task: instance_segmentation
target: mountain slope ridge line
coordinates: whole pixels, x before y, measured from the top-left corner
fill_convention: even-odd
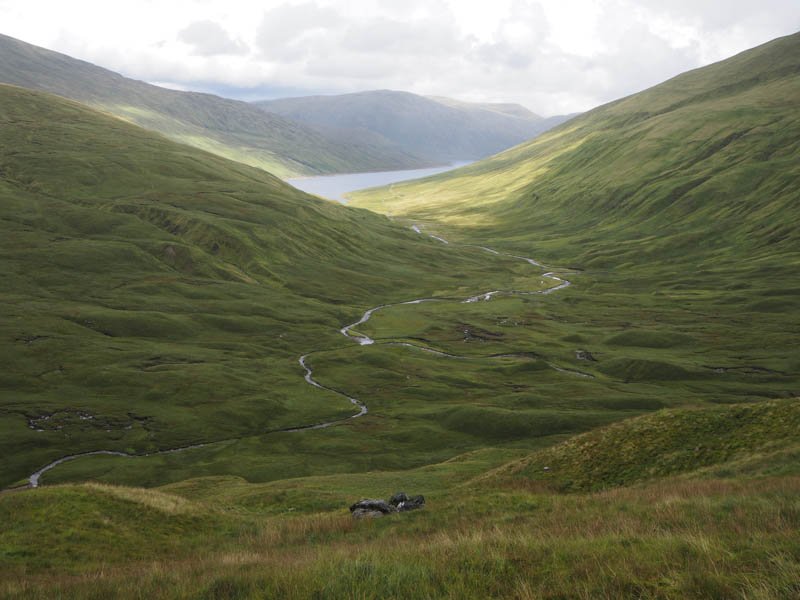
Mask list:
[[[141,454],[134,454],[111,450],[97,450],[64,456],[49,463],[29,476],[29,484],[10,488],[5,491],[39,488],[42,474],[62,463],[88,456],[99,455],[110,455],[131,458],[142,458],[200,448],[240,440],[241,436],[214,441],[203,442]],[[298,362],[305,370],[304,379],[309,385],[328,391],[343,397],[359,408],[359,412],[350,416],[321,423],[266,431],[262,435],[274,433],[289,433],[326,428],[368,414],[368,409],[365,403],[338,390],[321,384],[313,379],[313,371],[306,363],[306,358],[323,349],[306,353],[299,357]],[[366,322],[375,311],[395,306],[430,302],[459,301],[446,298],[424,298],[413,300],[381,305],[368,309],[359,320],[340,329],[341,334],[354,341],[358,341],[360,346],[376,344],[375,340],[364,334],[353,330],[353,328]],[[493,295],[534,295],[547,294],[570,286],[571,282],[558,276],[551,270],[541,276],[559,282],[555,286],[541,290],[534,291],[496,290],[479,294],[459,302],[472,303],[482,300],[489,301]],[[430,348],[405,342],[378,342],[377,345],[400,345],[451,358],[466,359],[528,358],[521,355],[503,354],[486,357],[475,357],[454,355]],[[471,244],[451,244],[455,246],[473,247],[498,255],[524,260],[534,266],[548,268],[531,258],[504,253],[487,247]],[[589,378],[594,376],[582,372],[563,368],[547,363],[550,368],[559,371]],[[420,235],[426,235],[443,243],[450,245],[449,241],[431,234],[424,234],[417,224],[411,228]],[[566,273],[576,273],[577,269],[566,269]]]

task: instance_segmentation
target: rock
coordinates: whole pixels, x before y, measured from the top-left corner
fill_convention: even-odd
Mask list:
[[[360,519],[370,518],[368,519],[381,517],[385,514],[383,512],[370,510],[361,508],[357,508],[351,512],[352,519],[362,520]]]
[[[421,495],[414,496],[410,498],[403,492],[398,492],[392,496],[389,502],[383,499],[362,499],[350,506],[351,516],[355,519],[373,518],[380,517],[386,514],[419,509],[425,507],[425,498]]]
[[[393,513],[399,511],[396,507],[388,503],[383,499],[362,499],[350,506],[351,513],[353,513],[357,510],[373,511],[377,511],[383,514]]]
[[[417,495],[403,502],[398,505],[398,511],[406,511],[418,509],[423,508],[425,504],[424,496],[420,495]]]
[[[409,499],[407,495],[403,492],[398,492],[392,496],[389,502],[392,505],[396,507],[402,503],[407,502]]]
[[[592,361],[596,362],[597,360],[589,351],[583,350],[574,350],[576,359],[583,360]]]

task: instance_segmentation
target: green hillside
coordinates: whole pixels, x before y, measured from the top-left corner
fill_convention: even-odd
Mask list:
[[[255,102],[259,108],[313,126],[319,126],[351,131],[366,131],[414,155],[422,155],[439,162],[479,159],[495,154],[540,134],[566,120],[568,116],[560,116],[544,119],[518,105],[465,103],[445,98],[429,98],[406,92],[387,90],[377,90],[332,96],[312,96]]]
[[[483,485],[493,478],[505,485],[517,485],[522,482],[539,481],[560,490],[602,489],[681,474],[693,477],[776,476],[797,475],[800,469],[796,459],[800,450],[800,402],[796,399],[690,410],[667,410],[621,422],[583,434],[504,466],[479,479]]]
[[[577,260],[585,267],[605,268],[628,263],[638,265],[651,260],[689,261],[730,259],[797,251],[799,237],[793,224],[798,218],[800,131],[800,34],[779,39],[717,64],[687,73],[649,90],[592,110],[529,142],[487,160],[416,183],[395,184],[390,195],[386,190],[354,194],[356,204],[455,227],[467,238],[502,241],[506,247],[545,252],[557,260]]]
[[[177,481],[186,469],[196,475],[231,471],[263,481],[299,466],[314,473],[334,460],[324,444],[338,444],[358,462],[361,442],[345,431],[257,437],[267,431],[346,417],[355,412],[348,400],[306,384],[297,357],[313,350],[342,348],[355,360],[346,391],[371,378],[339,329],[376,304],[432,296],[468,297],[478,285],[503,286],[531,271],[528,265],[468,249],[446,248],[382,217],[307,196],[263,171],[184,146],[73,102],[12,86],[0,85],[0,263],[4,282],[0,323],[1,386],[0,485],[6,487],[62,455],[101,449],[139,454],[202,442],[229,440],[226,444],[140,460],[141,472],[127,458],[121,468],[125,482]],[[451,436],[409,453],[403,460],[418,464],[429,451],[446,458],[454,453]],[[70,469],[103,464],[103,456],[64,465],[64,477]],[[276,456],[290,454],[283,463],[262,459],[270,444]],[[383,460],[393,460],[394,448],[386,448]],[[351,427],[374,429],[371,421]],[[339,459],[338,470],[353,466]],[[302,455],[316,452],[315,461]]]
[[[258,110],[248,103],[226,99],[208,94],[174,91],[127,78],[103,68],[5,36],[0,34],[0,82],[56,94],[123,117],[133,123],[165,135],[174,140],[247,164],[265,169],[280,176],[400,169],[430,166],[430,161],[397,148],[374,136],[352,132],[326,132]]]

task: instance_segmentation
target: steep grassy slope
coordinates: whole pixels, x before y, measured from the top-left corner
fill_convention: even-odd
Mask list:
[[[561,260],[565,255],[587,267],[642,263],[653,260],[722,260],[797,251],[800,239],[793,222],[799,219],[800,135],[800,33],[770,43],[720,63],[685,74],[649,90],[593,110],[528,143],[474,165],[418,183],[396,184],[393,189],[353,195],[360,205],[458,226],[463,235],[502,241],[508,246],[529,250],[533,245]]]
[[[314,128],[255,109],[250,104],[221,98],[208,94],[173,91],[123,77],[100,67],[5,36],[0,35],[0,81],[67,97],[122,117],[141,126],[161,133],[175,140],[251,165],[263,168],[280,176],[412,168],[430,165],[428,161],[387,144],[376,136],[334,133],[329,135]]]
[[[631,436],[640,438],[644,419],[634,419],[487,472],[502,457],[489,449],[413,471],[305,478],[254,485],[233,477],[195,479],[157,490],[91,484],[56,486],[40,490],[0,494],[0,595],[11,598],[137,598],[385,598],[389,597],[464,598],[794,598],[800,590],[798,468],[787,452],[799,450],[798,428],[787,427],[780,444],[785,454],[765,453],[761,429],[766,418],[798,420],[798,401],[734,407],[709,411],[675,411],[644,418],[659,432],[659,440],[687,440],[702,432],[706,449],[736,446],[711,474],[699,459],[685,468],[682,478],[663,479],[663,472],[651,471],[648,484],[599,492],[556,493],[553,485],[518,468],[561,456],[546,476],[555,478],[594,471],[598,462],[587,441],[616,438],[628,450]],[[370,521],[351,520],[346,506],[358,497],[384,496],[400,489],[427,495],[426,509]],[[613,452],[613,441],[601,457],[619,465],[630,456]],[[732,423],[743,440],[727,431]],[[747,472],[737,468],[745,461],[751,466]]]
[[[567,117],[541,118],[520,107],[515,110],[507,105],[481,105],[459,102],[447,99],[432,99],[405,92],[380,90],[333,96],[318,96],[281,99],[254,103],[260,108],[307,124],[351,130],[366,130],[387,140],[410,153],[425,155],[438,162],[484,158],[529,139],[564,121]]]
[[[140,453],[199,442],[255,436],[276,428],[317,423],[354,413],[347,400],[307,385],[297,358],[306,351],[353,346],[337,330],[380,302],[437,295],[467,297],[477,285],[507,285],[527,269],[517,261],[484,256],[472,249],[447,248],[367,211],[350,209],[305,195],[264,172],[184,146],[64,99],[0,84],[0,266],[4,310],[0,320],[2,486],[7,486],[62,455],[99,449]],[[129,464],[122,468],[134,482],[174,480],[187,463],[199,474],[223,472],[231,461],[241,470],[292,469],[292,462],[264,461],[264,440],[256,439],[147,460],[152,473],[139,478]],[[275,455],[286,454],[290,437],[287,433],[275,441]],[[332,433],[357,455],[360,442]],[[213,468],[204,467],[215,452],[224,455]],[[176,461],[173,472],[159,460]],[[318,449],[323,465],[332,458]]]
[[[793,400],[690,410],[669,410],[625,421],[584,434],[506,465],[477,480],[485,484],[491,479],[511,486],[538,480],[561,490],[604,489],[679,474],[732,477],[769,474],[775,476],[796,475],[800,469],[796,459],[800,450],[800,402]]]

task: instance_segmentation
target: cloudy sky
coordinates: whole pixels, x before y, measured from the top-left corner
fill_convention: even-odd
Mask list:
[[[236,0],[57,0],[0,0],[0,33],[80,58],[135,78],[175,88],[201,90],[246,100],[317,93],[341,93],[374,89],[394,89],[475,101],[516,101],[545,116],[585,110],[661,82],[681,72],[719,60],[782,35],[800,31],[800,0],[262,0],[255,2]]]

